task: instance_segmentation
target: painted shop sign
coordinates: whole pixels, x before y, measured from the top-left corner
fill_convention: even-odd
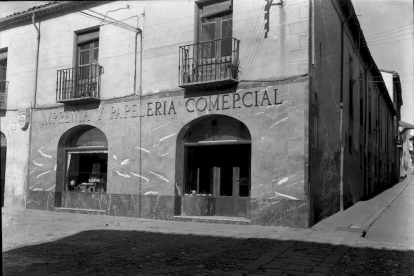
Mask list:
[[[29,127],[30,113],[30,109],[28,108],[24,108],[26,109],[19,109],[18,112],[18,122],[20,126],[23,130],[27,129],[28,125]]]
[[[46,113],[44,112],[42,115],[42,125],[54,124],[73,123],[89,122],[90,120],[90,111],[86,110],[77,110],[73,111],[54,111]]]
[[[102,106],[98,111],[92,110],[58,111],[46,112],[42,114],[42,125],[70,123],[81,123],[91,121],[91,114],[97,112],[97,119],[101,120],[104,112],[109,112],[109,119],[117,119],[143,117],[160,116],[164,116],[177,114],[175,100],[168,101],[164,101],[146,102],[140,109],[140,104],[125,104],[122,106]],[[185,99],[185,109],[188,113],[208,111],[215,111],[231,109],[246,108],[279,105],[284,101],[278,101],[277,98],[278,89],[273,89],[272,93],[265,90],[262,93],[258,91],[250,91],[242,93],[235,93],[191,98]]]

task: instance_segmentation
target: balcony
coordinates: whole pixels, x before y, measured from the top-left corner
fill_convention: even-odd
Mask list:
[[[100,93],[101,87],[100,76],[104,73],[103,67],[97,64],[90,65],[74,68],[63,69],[57,71],[57,77],[56,100],[58,103],[73,104],[78,104],[94,102],[100,102]]]
[[[229,38],[218,39],[179,47],[179,87],[186,88],[212,88],[230,86],[238,83],[239,65],[239,47],[240,41],[234,38],[229,37]]]
[[[5,110],[7,109],[7,99],[8,85],[8,81],[2,80],[0,80],[0,110],[4,111]]]

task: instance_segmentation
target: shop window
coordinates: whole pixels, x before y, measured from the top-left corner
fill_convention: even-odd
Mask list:
[[[90,127],[85,127],[75,133],[70,137],[66,146],[66,180],[65,191],[83,192],[104,193],[107,191],[107,170],[108,162],[107,145],[107,140],[103,132],[96,128]]]

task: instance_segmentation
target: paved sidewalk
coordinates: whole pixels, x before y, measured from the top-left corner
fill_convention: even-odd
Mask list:
[[[364,239],[366,242],[399,244],[414,250],[414,179],[397,198],[371,226]]]
[[[384,191],[380,194],[373,198],[365,201],[360,201],[351,207],[328,218],[318,223],[311,228],[321,235],[325,233],[328,234],[333,232],[337,232],[336,228],[347,228],[362,229],[365,233],[369,228],[381,215],[396,199],[406,188],[409,185],[414,185],[414,175],[411,174],[406,178],[392,187]],[[363,235],[363,232],[349,236],[341,242],[344,244],[352,245],[357,239]]]

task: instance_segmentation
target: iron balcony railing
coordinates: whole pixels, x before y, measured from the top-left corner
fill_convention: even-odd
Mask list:
[[[63,69],[57,71],[57,79],[56,98],[57,102],[63,102],[86,99],[100,99],[100,94],[101,86],[100,77],[103,73],[103,67],[97,64],[93,64],[91,65],[84,66],[73,68]]]
[[[0,80],[0,109],[6,109],[7,107],[7,99],[8,85],[8,81],[2,80]]]
[[[228,38],[218,39],[179,47],[179,86],[185,86],[198,83],[212,82],[229,79],[237,80],[239,71],[239,47],[240,41],[234,38],[230,37]]]

